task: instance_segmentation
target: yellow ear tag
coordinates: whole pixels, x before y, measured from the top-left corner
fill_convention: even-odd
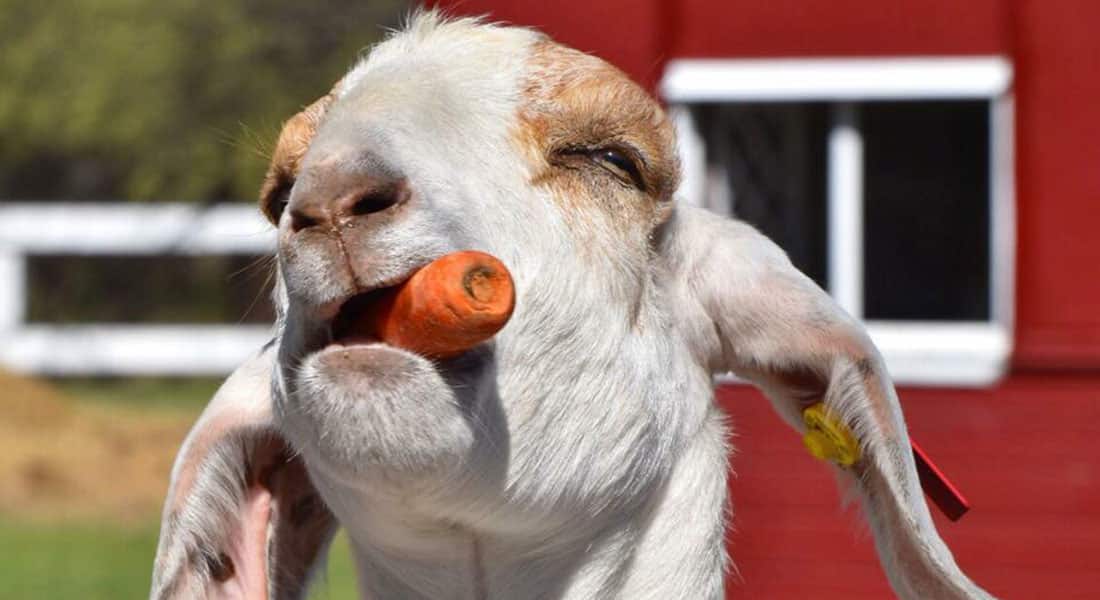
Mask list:
[[[804,421],[807,427],[807,432],[803,437],[803,442],[810,454],[819,459],[832,462],[841,466],[848,467],[856,463],[860,458],[860,451],[859,446],[850,430],[821,403],[817,403],[807,408],[803,412]]]

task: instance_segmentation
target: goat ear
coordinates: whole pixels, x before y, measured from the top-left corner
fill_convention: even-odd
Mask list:
[[[303,598],[312,569],[326,550],[337,524],[311,483],[301,460],[297,458],[272,425],[270,391],[271,351],[260,354],[241,367],[223,385],[188,436],[176,460],[164,511],[152,582],[151,598]]]
[[[297,175],[299,165],[329,107],[335,99],[336,90],[341,83],[337,82],[332,91],[310,104],[285,122],[276,143],[267,172],[260,191],[260,207],[264,214],[273,224],[277,224],[285,205],[286,197]]]
[[[870,521],[880,559],[896,592],[903,598],[989,598],[958,569],[952,556],[935,529],[922,494],[900,406],[882,360],[860,324],[845,313],[808,278],[796,270],[778,247],[746,224],[721,218],[703,210],[679,207],[662,242],[664,254],[681,287],[679,296],[700,322],[688,324],[697,351],[715,371],[731,371],[759,386],[785,421],[806,434],[803,410],[822,401],[827,413],[852,431],[859,447],[856,463],[838,468],[841,475],[857,492]]]

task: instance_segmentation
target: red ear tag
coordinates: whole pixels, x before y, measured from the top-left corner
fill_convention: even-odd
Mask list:
[[[911,445],[921,486],[926,494],[951,521],[958,521],[970,508],[970,504],[958,489],[934,463],[917,443],[911,440]]]

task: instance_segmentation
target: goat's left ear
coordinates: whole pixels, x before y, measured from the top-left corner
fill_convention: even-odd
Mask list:
[[[210,598],[303,598],[312,570],[327,549],[337,524],[311,483],[304,466],[273,427],[271,416],[270,376],[272,357],[269,350],[244,363],[223,385],[188,436],[176,460],[163,517],[150,597],[157,599]]]
[[[678,207],[662,234],[660,249],[676,288],[673,296],[686,305],[679,310],[694,351],[715,372],[731,371],[761,388],[779,414],[794,428],[805,434],[804,410],[823,401],[826,412],[853,432],[859,446],[857,462],[839,470],[858,492],[874,533],[879,557],[895,590],[901,598],[969,599],[990,597],[960,571],[935,529],[921,491],[900,406],[882,360],[860,323],[845,313],[818,286],[792,266],[782,250],[750,226],[690,207]]]

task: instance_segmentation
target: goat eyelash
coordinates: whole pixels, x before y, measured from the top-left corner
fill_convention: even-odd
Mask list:
[[[282,179],[264,199],[263,204],[264,211],[272,221],[277,225],[288,203],[290,192],[294,184],[293,180]]]
[[[644,165],[645,162],[634,149],[620,145],[602,145],[600,146],[576,146],[564,148],[556,152],[557,156],[572,158],[582,158],[641,191],[646,193],[647,187],[638,164]]]

